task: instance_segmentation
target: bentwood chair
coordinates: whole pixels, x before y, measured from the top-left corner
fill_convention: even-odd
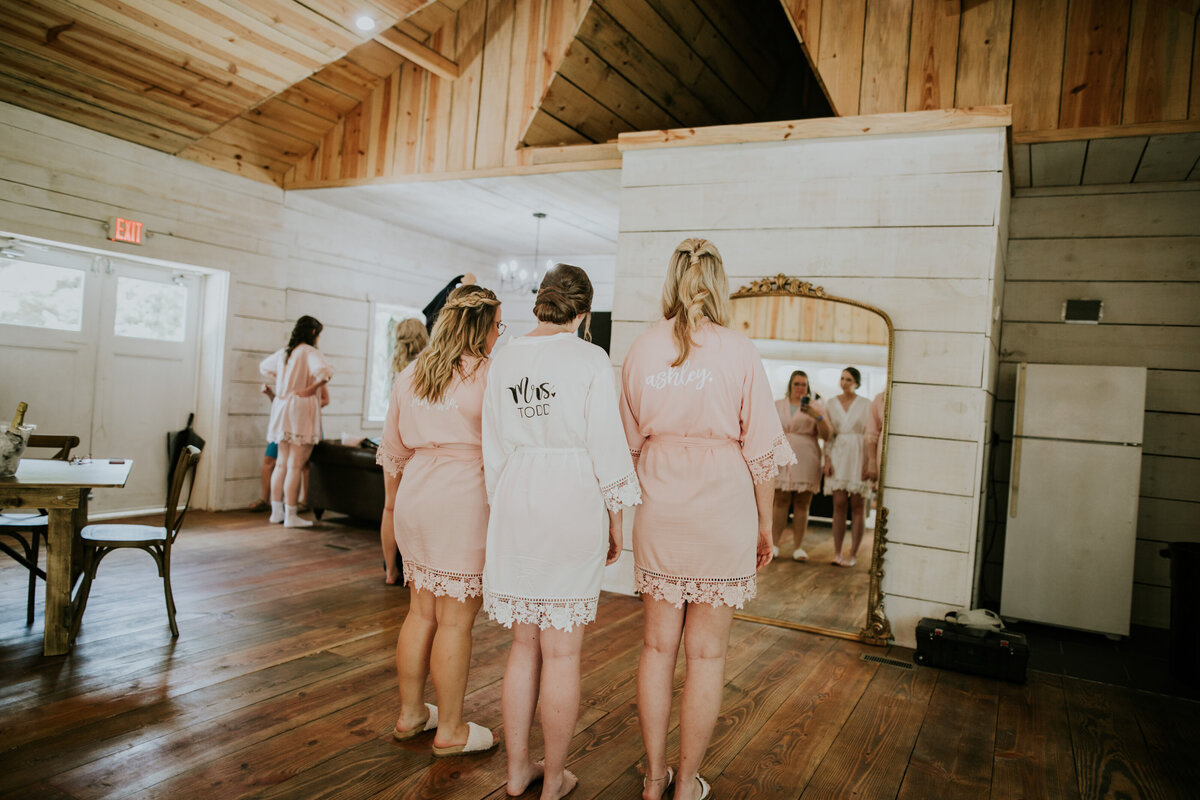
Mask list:
[[[171,549],[180,530],[189,505],[197,467],[201,454],[200,448],[189,445],[180,454],[168,492],[163,526],[120,524],[106,524],[88,525],[82,530],[82,541],[84,552],[83,579],[79,592],[79,605],[72,624],[71,637],[72,642],[80,626],[99,563],[106,555],[116,550],[135,548],[147,552],[154,559],[163,582],[169,624],[173,638],[179,635],[175,619],[176,610],[170,581]]]
[[[49,516],[45,509],[23,510],[0,511],[0,536],[12,538],[21,549],[21,553],[0,540],[0,550],[27,568],[28,574],[27,626],[33,624],[37,577],[45,579],[45,573],[38,565],[41,541],[47,538]],[[57,449],[56,453],[50,457],[55,460],[69,460],[71,450],[79,445],[80,439],[72,435],[30,435],[25,449]]]

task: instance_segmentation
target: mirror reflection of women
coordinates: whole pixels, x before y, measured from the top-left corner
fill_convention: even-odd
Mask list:
[[[840,381],[841,393],[826,405],[829,421],[833,430],[833,436],[825,449],[824,470],[826,476],[825,492],[833,496],[833,513],[832,530],[835,555],[832,563],[839,566],[854,566],[865,528],[865,507],[873,492],[867,470],[871,461],[867,455],[866,435],[870,424],[870,401],[856,393],[861,383],[861,372],[850,365],[842,371]],[[843,547],[847,517],[851,520],[851,546],[848,554],[843,553]]]
[[[385,472],[385,516],[393,516],[396,541],[403,558],[403,576],[410,589],[410,605],[398,638],[396,654],[401,709],[392,736],[402,741],[437,727],[432,743],[435,757],[489,750],[496,742],[490,730],[461,718],[472,645],[471,630],[482,602],[482,581],[488,513],[481,449],[482,404],[490,363],[488,357],[502,329],[499,299],[488,288],[464,285],[451,293],[435,325],[431,343],[394,381],[378,459]],[[426,676],[432,677],[438,706],[423,703]]]
[[[267,441],[277,443],[278,453],[271,479],[271,522],[282,522],[285,527],[309,527],[314,523],[299,516],[298,507],[302,473],[321,434],[320,410],[327,395],[326,386],[334,371],[316,347],[324,326],[315,318],[306,315],[300,317],[295,324],[286,347],[273,353],[260,363],[260,373],[271,381],[274,393],[267,435]]]
[[[811,390],[808,376],[804,371],[796,370],[790,376],[787,390],[784,398],[776,402],[776,408],[789,443],[796,457],[798,463],[781,468],[776,480],[773,528],[773,555],[778,557],[782,534],[787,525],[789,511],[793,512],[794,561],[804,561],[809,558],[802,545],[806,531],[811,500],[820,487],[822,468],[820,440],[828,441],[832,435],[831,427],[825,417],[825,406]]]
[[[531,333],[513,340],[496,354],[484,405],[483,446],[485,473],[491,504],[484,583],[485,611],[514,634],[503,681],[502,701],[508,768],[507,794],[518,797],[540,777],[542,800],[558,800],[574,788],[578,779],[564,766],[580,708],[580,656],[585,626],[595,619],[605,565],[616,561],[622,549],[622,506],[640,503],[641,496],[632,460],[622,435],[613,368],[606,352],[575,334],[590,312],[594,288],[580,267],[559,263],[544,276],[533,309],[539,324]],[[545,756],[541,763],[532,760],[529,740],[535,711],[539,706]]]
[[[733,612],[756,594],[756,570],[772,560],[771,510],[777,467],[796,461],[781,428],[760,356],[749,338],[726,327],[730,314],[728,283],[718,249],[705,239],[686,239],[672,254],[662,296],[663,320],[637,338],[623,364],[622,416],[630,450],[637,455],[638,475],[643,487],[643,505],[634,517],[635,586],[643,595],[644,639],[638,674],[638,710],[647,756],[643,800],[661,799],[675,777],[666,760],[675,664],[682,639],[687,665],[679,721],[679,772],[674,797],[683,800],[709,797],[710,788],[699,772],[720,709],[725,658]]]
[[[392,365],[393,382],[427,345],[429,340],[429,335],[423,322],[416,318],[406,318],[395,323],[392,327]],[[385,571],[385,584],[396,585],[401,579],[397,559],[398,553],[394,530],[393,514],[384,512],[381,521],[380,529]]]

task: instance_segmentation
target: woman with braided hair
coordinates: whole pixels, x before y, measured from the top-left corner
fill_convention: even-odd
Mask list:
[[[268,441],[277,444],[278,452],[271,480],[271,522],[282,522],[285,527],[310,527],[313,522],[300,517],[297,510],[302,474],[315,444],[321,440],[320,408],[328,402],[327,385],[334,372],[316,346],[323,326],[316,318],[306,315],[300,317],[294,325],[287,347],[274,352],[260,363],[260,373],[271,381],[274,393],[267,433]]]
[[[678,776],[674,797],[685,800],[709,797],[710,787],[698,773],[720,708],[726,649],[734,610],[756,595],[755,573],[772,559],[772,505],[777,468],[796,462],[783,431],[759,353],[747,337],[726,327],[730,314],[728,283],[718,249],[705,239],[686,239],[672,254],[662,296],[663,320],[636,339],[622,365],[622,420],[643,493],[643,505],[635,516],[633,532],[635,583],[644,604],[644,639],[638,674],[638,709],[647,755],[643,799],[658,800]],[[680,759],[678,775],[665,762],[674,670],[682,638],[687,665],[680,715]]]
[[[393,381],[418,355],[428,345],[429,336],[424,323],[420,319],[411,317],[393,323],[390,327],[390,335],[392,347],[392,365]],[[392,514],[386,513],[382,516],[380,528],[382,553],[383,553],[386,585],[397,585],[401,580]]]
[[[385,471],[385,517],[391,517],[403,565],[403,577],[410,590],[410,606],[398,638],[396,653],[401,709],[392,735],[402,741],[436,729],[431,748],[437,757],[489,751],[496,744],[490,729],[463,720],[463,704],[472,647],[471,630],[482,602],[482,578],[488,515],[481,450],[481,418],[483,397],[490,366],[489,355],[503,328],[498,297],[489,289],[465,284],[452,292],[437,319],[429,345],[394,381],[377,460]],[[432,676],[437,705],[423,703],[426,678]]]
[[[575,335],[590,313],[593,290],[587,274],[579,267],[559,263],[544,276],[533,310],[539,322],[532,332],[509,343],[496,355],[485,398],[483,426],[484,467],[491,506],[484,581],[484,608],[492,618],[514,631],[503,684],[502,699],[508,767],[507,794],[516,797],[541,778],[541,800],[558,800],[573,789],[578,779],[564,767],[580,704],[580,657],[584,627],[595,619],[605,564],[615,562],[622,549],[622,507],[641,501],[633,464],[622,436],[613,368],[605,351]],[[530,754],[529,739],[535,711],[540,702],[545,761],[535,763]]]

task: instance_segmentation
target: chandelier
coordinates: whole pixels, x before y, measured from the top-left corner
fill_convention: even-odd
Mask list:
[[[536,221],[534,256],[531,264],[525,265],[515,258],[501,263],[498,267],[500,279],[500,287],[502,291],[526,294],[537,292],[543,276],[553,265],[553,259],[548,259],[544,265],[540,265],[540,228],[542,221],[547,215],[539,211],[532,214]]]

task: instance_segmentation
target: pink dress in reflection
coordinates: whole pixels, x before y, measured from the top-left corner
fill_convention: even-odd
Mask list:
[[[324,404],[321,398],[329,396],[323,386],[311,394],[302,393],[322,377],[332,377],[333,370],[318,349],[307,344],[299,344],[285,360],[286,348],[277,350],[260,363],[260,373],[272,381],[275,395],[271,408],[267,434],[268,442],[285,442],[304,445],[317,444],[321,437],[320,409]]]
[[[820,490],[821,474],[821,448],[818,439],[816,420],[796,407],[794,414],[789,398],[783,398],[775,404],[786,438],[796,456],[796,464],[781,467],[776,480],[776,488],[782,491],[815,493]],[[815,400],[811,405],[818,414],[824,416],[826,412],[824,404]]]
[[[784,435],[760,358],[752,342],[742,334],[706,321],[693,334],[693,347],[681,367],[670,366],[677,356],[671,321],[664,320],[637,338],[623,364],[622,418],[629,447],[635,457],[644,500],[634,519],[635,588],[641,592],[681,607],[684,602],[740,607],[755,595],[757,519],[754,484],[775,480],[778,467],[796,462]]]
[[[394,506],[394,532],[402,557],[404,580],[410,587],[461,600],[481,595],[488,514],[481,447],[481,414],[490,361],[484,359],[466,381],[455,374],[440,401],[433,403],[415,397],[412,390],[414,363],[405,368],[394,381],[377,460],[390,475],[402,475]],[[463,357],[469,372],[470,358]]]

